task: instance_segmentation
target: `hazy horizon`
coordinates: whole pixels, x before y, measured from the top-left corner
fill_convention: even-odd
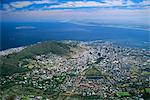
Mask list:
[[[71,0],[22,0],[5,0],[7,1],[2,1],[2,7],[0,11],[1,15],[1,21],[4,22],[41,22],[62,21],[67,21],[72,22],[79,21],[84,23],[85,22],[93,22],[104,23],[115,24],[117,23],[122,24],[143,25],[149,25],[150,21],[149,18],[150,16],[149,11],[150,5],[150,1],[148,0],[75,0],[77,1]]]

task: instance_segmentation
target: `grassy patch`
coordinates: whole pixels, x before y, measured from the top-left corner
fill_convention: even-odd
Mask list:
[[[91,68],[89,68],[85,70],[85,76],[101,76],[101,73],[97,68],[93,67]]]
[[[145,92],[148,93],[150,93],[150,88],[145,88]]]
[[[18,66],[19,61],[26,58],[32,58],[37,55],[47,54],[51,52],[51,53],[59,55],[65,55],[69,54],[70,50],[70,48],[73,46],[70,44],[68,44],[60,42],[52,42],[49,41],[45,42],[39,43],[35,45],[29,46],[21,51],[20,52],[11,54],[6,56],[2,56],[0,62],[0,76],[4,76],[11,75],[15,73],[19,73],[21,72],[28,71],[28,69],[27,68],[19,67]]]
[[[142,71],[142,75],[150,75],[150,72],[144,71],[143,73]]]
[[[127,97],[132,96],[127,92],[118,92],[115,94],[119,97]]]

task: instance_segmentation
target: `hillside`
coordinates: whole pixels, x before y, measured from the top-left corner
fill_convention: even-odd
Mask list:
[[[85,72],[85,76],[88,77],[101,76],[101,73],[97,68],[93,67],[91,68],[89,68],[84,71]]]
[[[22,59],[28,58],[32,58],[37,55],[47,54],[51,52],[52,53],[57,55],[64,56],[69,54],[71,48],[75,46],[70,43],[70,44],[62,42],[50,41],[45,41],[47,42],[43,42],[33,45],[29,46],[21,51],[17,53],[10,54],[6,56],[2,56],[0,62],[0,75],[3,76],[11,75],[15,73],[19,73],[21,72],[28,71],[29,69],[21,67],[18,67],[18,62]]]

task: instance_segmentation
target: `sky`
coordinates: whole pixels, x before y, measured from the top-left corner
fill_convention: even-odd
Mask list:
[[[86,22],[91,21],[107,23],[122,23],[143,24],[149,24],[150,22],[150,0],[2,0],[1,3],[1,7],[0,11],[1,15],[1,21],[8,22],[39,22],[60,21],[81,21]]]

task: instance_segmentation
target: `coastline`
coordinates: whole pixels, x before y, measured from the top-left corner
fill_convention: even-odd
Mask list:
[[[114,42],[103,40],[97,40],[85,41],[71,40],[58,40],[58,42],[64,42],[68,43],[73,42],[77,42],[87,44],[91,43],[89,44],[96,43],[105,43],[103,42],[107,43],[106,42],[114,44],[123,48],[138,49],[144,50],[148,50],[148,52],[150,48],[141,48],[137,47],[125,46],[124,44],[124,46],[116,42]],[[43,42],[47,42],[46,41],[43,41],[35,43],[29,45],[23,46],[18,47],[10,48],[0,51],[0,56],[5,56],[10,54],[17,53],[21,51],[27,47],[30,46],[38,44]],[[49,41],[55,41],[53,40],[46,40]]]
[[[30,46],[38,44],[43,42],[50,41],[67,42],[65,43],[69,42],[68,43],[72,42],[87,43],[100,43],[105,42],[112,43],[116,45],[124,48],[139,49],[144,50],[148,50],[149,52],[150,48],[148,47],[149,48],[140,47],[125,45],[124,45],[118,42],[103,40],[94,40],[86,41],[72,40],[45,40],[47,41],[43,41],[35,43],[28,45],[18,47],[10,48],[3,50],[0,51],[0,56],[5,56],[13,53],[17,53],[21,51],[27,47]],[[149,41],[148,43],[146,42],[143,43],[149,44]]]
[[[20,47],[12,48],[1,51],[0,52],[0,56],[5,56],[13,53],[17,53],[21,51],[27,47],[28,46],[24,46]]]

